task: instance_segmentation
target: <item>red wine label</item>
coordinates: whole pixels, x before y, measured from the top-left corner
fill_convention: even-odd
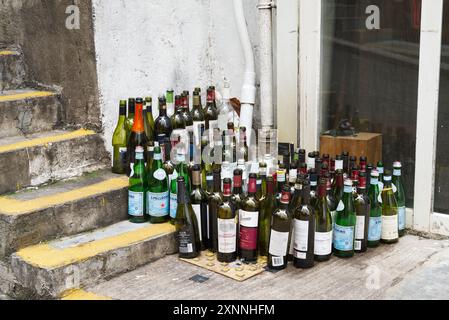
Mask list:
[[[250,179],[249,181],[248,188],[248,192],[251,193],[256,193],[257,191],[257,183],[256,179]]]
[[[290,200],[290,193],[282,192],[282,193],[280,201],[281,202],[285,204],[288,204]]]
[[[257,248],[257,241],[258,229],[256,228],[252,228],[241,226],[240,227],[240,249],[245,250],[256,250]]]
[[[366,188],[367,181],[366,177],[360,177],[360,175],[358,179],[359,183],[359,187],[362,188]]]
[[[223,195],[226,196],[230,196],[231,194],[231,185],[229,184],[224,184]]]
[[[234,187],[238,188],[242,187],[242,176],[234,176]]]

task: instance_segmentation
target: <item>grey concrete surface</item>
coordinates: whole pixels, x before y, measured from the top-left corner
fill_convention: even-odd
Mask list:
[[[0,102],[0,137],[10,137],[20,135],[27,135],[42,132],[49,131],[56,128],[61,125],[61,119],[62,107],[59,96],[55,92],[55,95],[51,96]],[[20,90],[4,91],[0,96],[31,93],[37,90],[31,89],[26,90]]]
[[[85,172],[90,172],[104,168],[109,165],[110,161],[109,154],[106,152],[103,139],[99,134],[95,134],[49,144],[0,153],[1,172],[0,179],[0,194],[16,191],[27,187],[40,185],[51,181],[64,179],[80,175]],[[0,139],[0,145],[7,145],[24,140],[29,138],[14,137],[10,138]],[[48,133],[29,136],[33,139],[48,136]],[[50,134],[65,133],[63,132],[55,131]]]
[[[396,245],[385,245],[349,259],[332,258],[329,262],[318,264],[310,270],[298,270],[290,265],[286,270],[275,273],[267,272],[241,283],[178,260],[176,255],[170,256],[101,284],[88,288],[88,291],[115,299],[147,300],[179,299],[184,300],[206,299],[217,300],[229,299],[234,300],[242,299],[249,300],[272,299],[302,300],[315,299],[363,300],[368,299],[448,299],[449,282],[447,278],[449,271],[449,240],[428,240],[413,236],[406,236]],[[190,281],[191,277],[196,275],[207,276],[209,280],[201,284]]]
[[[0,94],[5,90],[12,90],[24,87],[25,76],[26,74],[23,58],[19,50],[15,48],[11,48],[5,47],[3,49],[0,44],[0,51],[11,51],[15,53],[11,55],[0,55]]]
[[[127,187],[108,191],[91,196],[87,196],[78,200],[44,208],[39,210],[15,216],[3,215],[0,207],[0,259],[22,248],[43,242],[92,230],[113,224],[127,219]],[[12,199],[27,200],[61,193],[95,184],[117,176],[105,171],[100,171],[77,179],[58,183],[33,190],[26,190],[10,196]]]

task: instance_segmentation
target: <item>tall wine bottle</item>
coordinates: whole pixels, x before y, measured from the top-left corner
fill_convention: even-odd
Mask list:
[[[181,114],[183,118],[185,123],[186,129],[189,133],[192,132],[193,134],[193,118],[189,110],[189,91],[186,91],[182,94],[181,99]]]
[[[181,176],[183,177],[186,184],[187,191],[190,195],[190,185],[188,172],[186,162],[186,156],[184,153],[185,151],[181,149],[178,149],[177,156],[177,164],[171,179],[170,182],[170,220],[173,224],[176,216],[177,208],[177,197],[178,193],[177,186],[177,178]]]
[[[370,185],[368,195],[371,204],[370,211],[369,227],[368,238],[368,247],[377,247],[380,243],[382,228],[382,205],[379,201],[380,197],[379,186],[379,174],[377,170],[372,170],[371,173]]]
[[[221,191],[221,172],[219,169],[215,169],[213,173],[213,192],[209,198],[209,228],[211,236],[211,243],[212,241],[211,251],[216,252],[218,251],[218,227],[217,223],[218,219],[218,208],[222,205],[223,201],[223,195]]]
[[[315,238],[314,251],[315,261],[321,262],[329,260],[331,256],[332,252],[332,244],[333,232],[332,219],[330,211],[326,197],[326,184],[327,182],[325,178],[322,178],[319,185],[317,201],[315,207],[316,224],[315,227]]]
[[[242,208],[240,212],[240,241],[239,245],[240,249],[240,258],[246,262],[256,262],[257,260],[258,225],[259,217],[259,202],[256,195],[256,186],[257,174],[249,174],[248,195],[242,204]]]
[[[268,267],[275,270],[281,270],[286,268],[288,263],[287,255],[288,255],[290,241],[291,221],[291,216],[288,211],[290,200],[290,185],[284,185],[280,199],[280,203],[279,208],[275,210],[272,216],[269,246]]]
[[[204,110],[203,109],[206,128],[206,130],[209,130],[209,133],[212,138],[212,133],[213,129],[218,127],[218,111],[216,107],[215,94],[215,89],[214,87],[210,87],[207,91],[207,103]]]
[[[315,222],[316,220],[314,208],[310,204],[310,186],[308,181],[303,181],[302,184],[301,196],[300,197],[301,201],[300,205],[295,208],[294,213],[294,218],[293,223],[294,225],[292,237],[294,238],[293,243],[294,252],[293,253],[293,265],[297,268],[310,268],[314,266],[314,252],[315,230]]]
[[[177,212],[175,222],[179,251],[179,257],[186,259],[193,259],[199,256],[201,248],[201,244],[199,236],[199,228],[195,213],[190,203],[190,199],[186,187],[186,182],[183,177],[178,177],[177,181],[178,185],[178,201]]]
[[[332,188],[332,192],[329,194],[327,196],[329,207],[331,211],[332,221],[334,224],[335,220],[336,212],[339,204],[343,196],[344,187],[344,183],[343,170],[339,169],[337,169],[335,175],[335,177]]]
[[[371,203],[366,191],[366,174],[363,170],[359,175],[359,181],[357,195],[354,201],[355,208],[356,212],[356,218],[355,239],[354,248],[356,253],[364,252],[367,250],[367,246],[369,226],[370,213]]]
[[[353,196],[353,180],[347,179],[344,183],[344,192],[343,197],[337,210],[333,233],[333,240],[334,254],[339,257],[345,258],[354,256],[354,240],[356,221],[356,215]]]
[[[196,91],[194,91],[193,96],[193,107],[191,111],[191,115],[193,120],[193,128],[194,132],[195,144],[198,145],[201,143],[201,136],[202,134],[200,130],[200,125],[204,125],[205,128],[205,122],[204,113],[201,104],[201,99],[200,92]]]
[[[200,239],[202,243],[202,250],[206,249],[211,248],[211,242],[209,228],[208,202],[208,198],[201,186],[201,169],[199,165],[194,165],[192,169],[192,191],[190,195],[192,206],[196,215],[199,227]]]
[[[384,187],[381,194],[382,202],[382,231],[381,242],[385,243],[390,244],[398,242],[399,235],[398,232],[399,228],[398,227],[398,205],[394,193],[392,185],[392,180],[391,171],[386,170],[384,174]]]
[[[403,184],[401,174],[402,176],[402,166],[401,162],[397,161],[393,164],[394,171],[393,172],[393,189],[397,203],[398,207],[398,222],[399,236],[401,237],[405,235],[406,221],[406,207],[405,190]]]
[[[223,182],[223,202],[218,210],[218,219],[217,223],[218,227],[218,247],[217,258],[219,262],[228,263],[235,261],[237,257],[237,226],[236,209],[231,199],[232,195],[231,190],[231,179],[225,178]]]
[[[159,115],[155,122],[155,136],[158,137],[161,135],[163,135],[169,139],[172,132],[172,124],[170,118],[168,117],[167,110],[167,103],[165,97],[161,96],[163,97],[159,97]]]
[[[172,89],[168,89],[165,97],[167,109],[167,114],[170,118],[174,115],[175,111],[174,91],[173,89]]]
[[[273,177],[269,176],[266,181],[267,187],[267,193],[265,197],[260,201],[260,212],[258,225],[259,231],[258,240],[259,254],[262,256],[268,256],[269,246],[269,242],[271,226],[271,218],[273,214],[276,209],[276,197]]]
[[[152,166],[152,160],[154,156],[154,142],[156,141],[155,130],[155,124],[152,112],[152,97],[146,97],[145,99],[146,109],[144,112],[144,119],[145,131],[148,139],[147,162],[149,166]]]
[[[133,98],[129,98],[128,101],[128,113],[126,121],[126,125],[128,133],[128,139],[129,137],[134,123],[135,111],[136,100]]]
[[[145,132],[143,114],[143,99],[137,98],[136,100],[135,113],[132,130],[130,136],[128,140],[127,148],[128,152],[127,159],[127,173],[129,177],[132,173],[132,171],[135,161],[135,151],[137,146],[141,146],[146,151],[148,147],[148,139]],[[147,155],[148,154],[144,153],[145,160],[147,160]]]
[[[128,135],[126,125],[126,100],[121,100],[120,103],[119,115],[119,119],[113,135],[112,141],[113,151],[113,159],[112,172],[118,174],[125,174],[126,172],[127,143],[128,139]]]
[[[147,218],[145,214],[146,203],[147,181],[145,170],[144,150],[141,146],[137,146],[135,151],[136,157],[136,161],[134,165],[133,175],[129,179],[128,202],[128,214],[130,217],[130,222],[135,223],[143,223],[147,221]]]
[[[150,223],[162,223],[168,221],[169,217],[169,197],[168,180],[167,175],[162,165],[162,158],[160,146],[156,146],[154,150],[154,154],[153,167],[149,171],[147,201],[147,213],[149,216]]]
[[[246,127],[241,127],[240,130],[240,137],[238,146],[237,151],[237,158],[238,160],[242,159],[246,162],[245,163],[249,161],[249,151],[247,143],[247,131]]]

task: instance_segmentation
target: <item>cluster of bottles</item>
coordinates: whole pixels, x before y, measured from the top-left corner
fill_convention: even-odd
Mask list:
[[[246,262],[256,262],[259,255],[268,257],[268,267],[274,269],[284,269],[291,260],[296,268],[310,268],[317,262],[330,260],[332,254],[341,257],[351,257],[356,253],[365,252],[368,247],[377,247],[381,242],[389,244],[394,243],[405,233],[405,194],[401,178],[401,162],[393,163],[394,171],[385,170],[381,161],[375,167],[367,162],[366,157],[360,157],[359,163],[346,152],[331,160],[328,154],[321,157],[318,152],[310,153],[307,160],[305,150],[299,150],[292,164],[280,164],[274,173],[262,162],[259,166],[259,172],[249,174],[246,194],[243,190],[243,170],[235,169],[233,179],[221,179],[221,169],[215,168],[213,175],[213,190],[203,190],[200,181],[200,166],[195,166],[193,173],[193,192],[188,196],[184,177],[178,177],[178,206],[174,221],[178,232],[180,258],[196,258],[204,248],[216,252],[218,261],[230,263],[238,258]]]

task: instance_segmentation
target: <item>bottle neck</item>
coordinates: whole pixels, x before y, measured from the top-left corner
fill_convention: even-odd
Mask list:
[[[320,184],[318,188],[318,198],[326,198],[327,192],[326,188],[326,184]]]
[[[233,193],[236,194],[241,194],[242,192],[242,176],[240,175],[235,175],[233,179],[234,185]]]
[[[167,115],[167,109],[165,104],[163,107],[162,105],[159,109],[159,117],[166,117]]]
[[[192,184],[195,190],[196,189],[201,189],[201,172],[199,171],[193,171],[192,174]]]
[[[248,188],[248,195],[255,196],[255,195],[257,192],[257,179],[255,178],[251,178],[249,179]]]
[[[310,203],[310,186],[304,186],[300,193],[301,195],[301,205],[309,205]]]
[[[136,107],[133,126],[132,129],[133,132],[137,133],[141,133],[145,132],[144,126],[143,115],[143,104],[136,104]]]
[[[227,198],[231,197],[232,193],[231,190],[231,184],[229,183],[224,183],[223,186],[223,195],[226,199]]]
[[[221,175],[219,174],[214,174],[213,179],[213,192],[217,193],[221,192]]]
[[[177,181],[177,194],[178,204],[188,204],[190,203],[190,199],[187,195],[187,189],[185,183],[186,182]]]

